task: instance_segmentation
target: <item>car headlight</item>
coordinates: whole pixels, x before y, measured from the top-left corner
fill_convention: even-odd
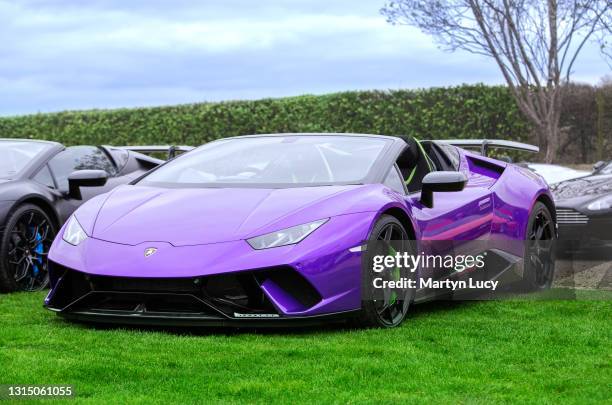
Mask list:
[[[330,219],[326,218],[309,223],[296,226],[248,239],[247,241],[252,248],[258,250],[295,244],[300,242]]]
[[[62,237],[63,240],[68,243],[75,246],[79,245],[82,242],[88,237],[82,227],[77,220],[75,216],[71,216],[66,227]]]
[[[596,211],[607,210],[612,208],[612,195],[609,195],[602,198],[600,198],[594,201],[587,206],[588,209],[592,211]]]

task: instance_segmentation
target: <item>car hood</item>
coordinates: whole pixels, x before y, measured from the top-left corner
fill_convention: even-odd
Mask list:
[[[588,199],[597,197],[612,192],[612,175],[594,175],[570,180],[559,183],[551,187],[553,194],[557,200],[573,199],[579,197],[582,199]]]
[[[291,188],[287,189],[227,188],[171,189],[135,186],[121,186],[104,197],[99,197],[77,211],[77,217],[88,233],[95,238],[116,243],[135,245],[145,242],[167,242],[175,246],[183,246],[216,243],[243,239],[332,216],[368,210],[360,197],[369,186],[338,186]]]

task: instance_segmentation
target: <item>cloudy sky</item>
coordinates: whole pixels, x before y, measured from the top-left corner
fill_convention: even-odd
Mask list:
[[[439,51],[429,38],[413,28],[390,26],[379,13],[383,0],[73,0],[0,0],[0,116],[77,109],[129,107],[323,93],[343,90],[412,88],[481,82],[502,83],[497,70],[491,61],[464,52],[451,54]],[[592,46],[585,50],[575,69],[575,80],[595,83],[610,70],[600,57],[596,48]]]

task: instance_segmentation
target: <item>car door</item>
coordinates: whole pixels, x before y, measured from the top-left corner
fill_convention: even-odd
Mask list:
[[[109,191],[117,185],[115,180],[117,173],[117,168],[114,163],[109,157],[101,148],[90,146],[76,146],[67,148],[50,159],[48,166],[57,184],[57,188],[63,197],[60,203],[60,207],[59,211],[64,217],[62,221],[66,220],[69,215],[84,202],[98,195]],[[83,187],[81,190],[82,200],[77,200],[73,199],[68,196],[68,178],[70,174],[79,170],[103,170],[108,174],[109,180],[105,186],[99,187]]]
[[[474,255],[482,254],[486,249],[490,235],[493,211],[492,196],[489,183],[484,181],[480,175],[470,170],[469,162],[453,149],[446,150],[431,144],[427,152],[434,165],[435,170],[460,171],[464,173],[468,180],[464,190],[458,192],[434,193],[434,204],[432,208],[425,207],[420,201],[421,195],[420,190],[414,190],[406,197],[408,205],[412,207],[413,216],[420,231],[422,243],[428,254],[439,255]],[[460,275],[454,269],[437,267],[424,270],[421,276],[436,279],[443,279]]]

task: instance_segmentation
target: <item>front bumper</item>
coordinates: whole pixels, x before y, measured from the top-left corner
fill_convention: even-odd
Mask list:
[[[126,278],[103,276],[94,276],[63,268],[61,277],[45,301],[47,308],[68,319],[101,323],[110,323],[179,326],[239,326],[279,325],[312,323],[350,315],[351,310],[314,315],[286,316],[281,309],[290,307],[294,310],[311,308],[322,302],[322,298],[315,289],[292,269],[282,268],[235,273],[206,277],[161,279]],[[56,272],[61,271],[54,264]]]
[[[164,243],[149,242],[133,246],[117,244],[90,238],[76,247],[66,244],[59,238],[55,241],[50,253],[50,274],[52,289],[45,301],[46,307],[67,318],[94,322],[185,326],[200,325],[223,326],[237,325],[283,324],[287,321],[317,322],[326,319],[349,315],[360,308],[361,253],[348,251],[366,239],[375,213],[362,213],[335,217],[298,245],[255,251],[243,240],[206,245],[177,247]],[[146,258],[143,253],[150,247],[158,248],[156,254]]]

